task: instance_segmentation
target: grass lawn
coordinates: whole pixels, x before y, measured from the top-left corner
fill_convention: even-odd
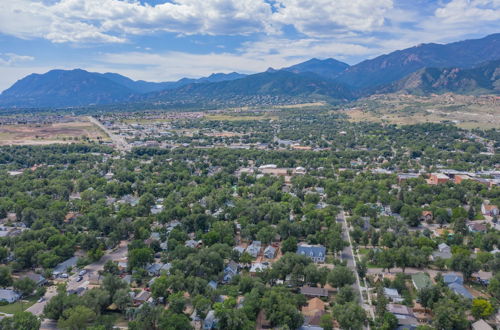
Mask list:
[[[17,312],[25,311],[26,309],[30,307],[37,301],[37,297],[29,297],[31,298],[21,300],[16,302],[15,303],[2,306],[0,306],[0,313],[14,314]]]

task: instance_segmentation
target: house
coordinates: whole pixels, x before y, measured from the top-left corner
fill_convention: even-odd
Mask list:
[[[274,246],[268,245],[264,251],[264,257],[268,259],[274,259],[276,255],[276,248],[272,247]]]
[[[438,245],[438,251],[433,252],[432,257],[433,260],[440,259],[450,259],[452,256],[451,249],[446,243],[442,243]]]
[[[143,290],[144,291],[142,291],[133,297],[133,302],[135,306],[141,305],[147,301],[151,298],[151,292]]]
[[[4,301],[8,303],[13,303],[20,299],[20,294],[19,294],[13,290],[7,289],[0,289],[0,301]]]
[[[470,222],[467,226],[470,232],[476,233],[480,232],[482,233],[486,232],[488,228],[485,223],[479,222]]]
[[[259,241],[253,241],[252,244],[247,247],[245,251],[249,254],[254,258],[255,258],[259,255],[261,248],[261,242]]]
[[[493,272],[479,271],[472,274],[472,280],[477,283],[483,284],[484,285],[488,285],[489,283],[489,282],[493,276]]]
[[[151,214],[155,215],[161,213],[163,211],[164,207],[163,205],[158,204],[153,206],[152,206],[150,210]]]
[[[232,249],[240,254],[238,255],[242,255],[245,251],[245,248],[241,246],[237,246]]]
[[[424,288],[428,287],[432,285],[430,278],[427,274],[423,273],[416,273],[411,276],[412,282],[414,286],[417,290],[420,290]]]
[[[499,210],[498,206],[483,202],[481,206],[481,211],[483,215],[492,216],[498,216],[499,214]]]
[[[328,297],[329,293],[325,288],[315,287],[304,286],[300,288],[300,293],[307,297]]]
[[[310,258],[315,262],[317,263],[321,263],[325,261],[326,252],[326,248],[324,246],[320,245],[311,245],[302,243],[298,245],[296,253],[302,255],[306,256]]]
[[[42,275],[31,272],[21,277],[22,278],[28,278],[35,282],[37,286],[42,286],[46,284],[47,282],[46,278],[43,276]]]
[[[455,283],[459,284],[463,284],[463,279],[461,275],[453,273],[447,273],[443,275],[443,280],[446,285],[452,284]]]
[[[432,211],[422,211],[421,218],[421,220],[426,222],[431,223],[433,220],[433,215]]]
[[[72,257],[63,262],[59,264],[54,268],[52,273],[54,277],[57,277],[64,273],[65,273],[70,269],[76,266],[78,259],[77,257]]]
[[[456,283],[452,283],[447,286],[453,291],[453,292],[464,297],[465,298],[469,299],[473,299],[473,297],[470,293],[462,284]]]
[[[403,302],[404,299],[400,296],[399,292],[395,289],[389,288],[384,288],[384,295],[393,302],[399,303]]]
[[[399,174],[398,175],[398,183],[400,184],[405,181],[409,179],[415,179],[421,176],[417,173],[401,173]]]
[[[218,321],[215,316],[215,312],[214,310],[210,310],[207,314],[205,319],[203,323],[203,329],[208,330],[215,329]]]
[[[306,306],[302,307],[301,312],[304,317],[304,326],[320,326],[321,317],[325,314],[325,303],[319,298],[316,297],[309,300]]]
[[[468,175],[464,174],[459,174],[454,176],[454,181],[456,184],[460,184],[461,183],[465,180],[469,180],[473,179]]]
[[[168,272],[171,267],[171,264],[169,263],[164,264],[162,263],[154,263],[156,264],[152,264],[147,267],[146,270],[147,271],[149,276],[159,276],[163,271]]]
[[[218,283],[212,280],[208,283],[208,285],[212,290],[216,290],[218,286],[217,284]]]
[[[428,184],[435,185],[445,183],[449,181],[450,179],[448,176],[442,173],[433,173],[431,174],[430,175],[428,181],[427,179]]]
[[[185,246],[191,248],[198,248],[202,245],[202,241],[201,240],[199,241],[193,240],[189,240],[185,242]]]
[[[388,304],[387,307],[388,311],[394,315],[397,319],[398,323],[398,327],[396,329],[400,330],[405,329],[412,330],[418,328],[418,321],[414,315],[412,310],[406,306],[397,304]]]
[[[493,328],[487,323],[482,319],[480,319],[472,324],[472,330],[493,330]]]
[[[251,275],[256,275],[256,274],[264,271],[269,268],[269,263],[265,262],[262,263],[258,262],[253,264],[252,265],[249,272],[250,272]]]
[[[231,260],[226,267],[225,266],[224,273],[223,282],[227,283],[230,282],[233,277],[238,274],[238,265],[235,261]]]

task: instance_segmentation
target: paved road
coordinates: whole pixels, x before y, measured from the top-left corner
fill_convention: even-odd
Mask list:
[[[130,151],[131,147],[124,137],[120,136],[117,135],[113,133],[97,119],[91,116],[88,116],[89,121],[96,125],[97,126],[105,132],[110,138],[114,144],[117,149],[123,151]]]
[[[337,222],[342,225],[342,236],[344,240],[349,242],[348,246],[344,248],[341,254],[341,258],[346,261],[347,267],[351,269],[354,273],[356,277],[356,281],[353,285],[354,289],[358,291],[360,299],[360,304],[369,314],[372,318],[374,317],[372,307],[365,300],[363,295],[363,291],[366,287],[362,287],[359,276],[357,270],[357,266],[355,257],[353,251],[352,241],[350,237],[349,230],[347,223],[345,219],[345,214],[342,210],[337,217]],[[368,298],[369,298],[369,294],[366,290]]]

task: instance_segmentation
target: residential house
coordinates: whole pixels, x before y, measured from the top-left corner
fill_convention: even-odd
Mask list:
[[[449,181],[450,179],[448,176],[442,173],[433,173],[431,174],[430,175],[428,181],[427,179],[428,184],[435,185],[445,183]]]
[[[231,260],[227,265],[224,270],[224,273],[223,282],[227,283],[230,282],[233,277],[238,274],[238,265],[235,261]]]
[[[208,283],[208,285],[212,290],[216,290],[218,286],[217,284],[218,283],[212,280]]]
[[[472,330],[493,330],[493,328],[487,323],[482,319],[480,319],[472,324]]]
[[[300,288],[300,293],[307,297],[328,297],[329,293],[327,289],[318,287],[314,287],[304,286]]]
[[[253,263],[249,271],[251,275],[256,275],[256,274],[264,271],[269,268],[269,263],[265,262],[261,263],[262,262],[256,262],[258,263]]]
[[[486,232],[488,228],[486,224],[482,222],[473,221],[475,222],[470,222],[467,226],[470,232],[477,233],[482,233]]]
[[[141,305],[146,302],[151,298],[151,292],[143,290],[143,291],[140,292],[133,297],[133,301],[134,305],[138,306]]]
[[[392,304],[388,304],[387,307],[388,311],[394,315],[397,319],[398,323],[398,327],[395,329],[401,330],[405,329],[412,330],[418,328],[418,321],[414,315],[412,310],[406,306],[402,305]]]
[[[483,215],[492,216],[498,216],[499,214],[499,210],[498,206],[483,202],[481,206],[481,211]]]
[[[397,290],[397,289],[388,288],[384,288],[384,295],[391,301],[396,303],[400,303],[403,302],[404,299],[402,298]]]
[[[19,294],[13,290],[9,289],[0,289],[0,301],[4,301],[8,303],[13,303],[20,299],[20,294]]]
[[[433,220],[433,215],[432,211],[422,211],[421,218],[421,220],[427,222],[427,223],[431,223]]]
[[[399,174],[398,175],[398,183],[400,184],[405,181],[409,179],[415,179],[421,176],[420,175],[419,173],[401,173]]]
[[[488,285],[489,283],[489,282],[493,276],[493,272],[479,271],[472,274],[472,280],[477,283],[483,284],[484,285]]]
[[[28,278],[35,282],[37,286],[42,286],[46,284],[47,282],[46,278],[43,276],[42,275],[31,272],[27,274],[26,273],[23,277],[22,275],[21,278]]]
[[[52,273],[54,277],[57,277],[64,273],[65,273],[70,269],[76,266],[78,259],[77,257],[72,257],[63,262],[59,264],[54,268]]]
[[[218,321],[215,316],[215,312],[214,310],[210,310],[207,314],[203,323],[203,328],[204,330],[208,330],[215,329],[217,325]]]
[[[414,286],[417,290],[420,290],[424,288],[428,287],[432,285],[429,275],[428,275],[424,273],[416,273],[411,276],[412,282]]]
[[[253,241],[252,244],[247,247],[245,251],[249,254],[254,258],[255,258],[259,255],[261,248],[261,242],[259,241]]]
[[[233,248],[233,250],[238,252],[239,254],[240,255],[244,253],[245,252],[245,248],[241,246],[237,246]]]
[[[302,307],[301,312],[304,317],[304,326],[320,326],[321,317],[325,314],[325,302],[316,297],[309,300],[306,306]]]
[[[298,245],[296,254],[304,255],[310,258],[315,262],[318,263],[322,263],[325,261],[326,253],[326,249],[324,246],[320,245],[311,245],[302,243]]]
[[[185,246],[191,248],[198,248],[202,245],[202,241],[200,239],[199,241],[193,240],[188,240],[185,242]]]
[[[276,255],[276,248],[272,247],[274,246],[268,245],[264,251],[264,257],[268,259],[274,259]]]
[[[456,184],[460,184],[461,183],[465,180],[469,180],[473,179],[468,175],[464,174],[459,174],[454,176],[454,181]]]
[[[432,257],[433,260],[435,260],[439,258],[442,259],[450,259],[452,256],[451,249],[446,243],[442,243],[438,245],[438,251],[433,252]]]
[[[462,296],[468,299],[473,299],[473,297],[470,293],[463,285],[463,278],[461,275],[453,273],[448,273],[443,275],[443,280],[446,285],[454,292],[457,294]]]
[[[171,264],[169,263],[163,264],[165,263],[153,263],[155,264],[151,264],[146,268],[146,272],[147,270],[149,276],[158,276],[163,272],[168,272],[171,267]]]

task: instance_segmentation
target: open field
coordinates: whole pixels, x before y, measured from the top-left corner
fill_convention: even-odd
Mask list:
[[[364,121],[370,121],[401,125],[430,122],[453,122],[458,126],[464,128],[500,128],[500,98],[496,96],[468,96],[452,94],[436,95],[425,97],[421,96],[393,94],[391,95],[378,95],[357,101],[352,108],[346,109],[346,113],[350,118],[350,120],[355,122]]]
[[[71,121],[48,124],[9,125],[0,126],[0,145],[43,145],[57,143],[68,143],[85,140],[109,140],[109,137],[98,127],[85,118],[73,118]]]

